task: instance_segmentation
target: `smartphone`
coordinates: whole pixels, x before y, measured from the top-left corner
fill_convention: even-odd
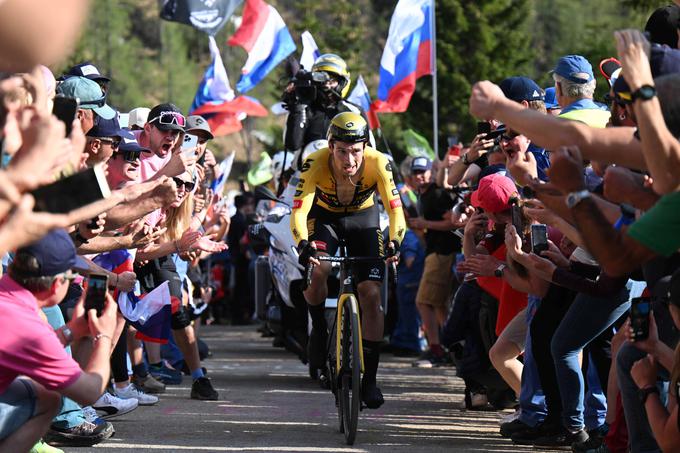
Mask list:
[[[633,330],[633,337],[634,341],[641,341],[647,339],[649,335],[649,319],[651,307],[651,298],[638,297],[631,300],[630,317],[631,323],[631,327]]]
[[[518,205],[515,204],[511,206],[512,224],[515,228],[518,235],[523,238],[524,228],[524,224],[521,209]]]
[[[477,134],[487,134],[491,132],[491,123],[489,122],[478,122],[477,125]]]
[[[531,244],[533,253],[540,256],[541,252],[545,251],[549,249],[548,243],[547,230],[547,226],[544,224],[531,224]]]
[[[196,135],[186,134],[184,136],[184,140],[181,147],[184,153],[187,154],[191,153],[192,157],[194,154],[195,156],[198,137]]]
[[[111,193],[101,164],[57,181],[51,184],[39,187],[31,192],[35,200],[34,211],[54,213],[67,213],[104,198],[108,198]]]
[[[66,132],[65,136],[70,136],[73,120],[74,122],[79,105],[79,100],[76,98],[61,96],[56,96],[54,99],[52,114],[55,116],[65,124]]]
[[[100,317],[103,311],[105,304],[105,298],[108,287],[108,276],[104,274],[96,274],[92,273],[87,279],[87,289],[84,306],[86,313],[91,309],[97,310],[97,317]]]

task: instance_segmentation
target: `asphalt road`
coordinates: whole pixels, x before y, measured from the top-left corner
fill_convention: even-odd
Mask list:
[[[306,368],[290,353],[271,346],[271,339],[261,338],[253,326],[241,327],[211,326],[203,328],[202,335],[212,348],[213,356],[205,362],[214,385],[220,393],[220,402],[203,402],[189,399],[189,378],[180,386],[170,386],[156,406],[139,408],[133,412],[111,420],[117,432],[114,437],[93,448],[68,448],[67,452],[91,451],[116,453],[163,452],[383,452],[507,452],[538,451],[531,448],[518,447],[498,435],[498,421],[503,414],[496,412],[470,412],[462,410],[463,384],[452,368],[417,369],[410,366],[411,359],[399,358],[384,353],[379,376],[386,403],[378,410],[361,411],[356,443],[348,447],[338,429],[337,413],[331,394],[309,378]]]

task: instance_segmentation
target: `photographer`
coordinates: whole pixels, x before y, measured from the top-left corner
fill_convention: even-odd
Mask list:
[[[367,120],[366,115],[362,108],[346,100],[350,85],[350,74],[344,60],[335,54],[324,54],[317,59],[312,67],[310,72],[303,70],[298,71],[286,89],[283,95],[283,100],[289,110],[284,138],[286,150],[297,154],[293,159],[293,168],[300,168],[306,154],[325,146],[326,136],[332,118],[341,112],[350,112],[359,113]],[[323,146],[319,145],[308,152],[304,151],[307,146],[323,139]],[[371,133],[369,140],[369,145],[375,148],[375,143]]]

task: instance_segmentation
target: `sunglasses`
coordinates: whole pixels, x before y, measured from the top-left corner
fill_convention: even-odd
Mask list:
[[[175,177],[174,176],[173,180],[177,186],[178,189],[183,186],[184,186],[185,190],[189,192],[193,190],[195,185],[194,182],[190,181],[184,181],[179,178]]]
[[[99,138],[97,139],[101,141],[110,144],[111,148],[115,150],[116,148],[117,150],[119,146],[121,141],[108,138]]]
[[[126,163],[135,163],[140,159],[140,155],[141,153],[137,151],[123,151],[116,153],[116,155],[120,155]]]
[[[186,126],[186,119],[181,113],[172,111],[165,111],[167,112],[162,112],[157,116],[147,121],[150,123],[159,122],[157,123],[164,125],[176,125],[183,128]]]
[[[510,141],[519,136],[520,134],[516,132],[509,130],[507,130],[506,133],[502,134],[500,137],[502,141]]]
[[[104,94],[101,98],[89,101],[82,101],[78,104],[82,106],[85,105],[93,105],[97,107],[102,107],[105,105],[106,101],[106,94]]]

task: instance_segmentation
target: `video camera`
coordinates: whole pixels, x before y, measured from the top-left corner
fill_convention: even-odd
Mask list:
[[[330,77],[326,72],[312,72],[304,70],[300,70],[293,78],[291,81],[294,85],[294,93],[297,103],[310,105],[317,97],[318,89],[323,87]]]

